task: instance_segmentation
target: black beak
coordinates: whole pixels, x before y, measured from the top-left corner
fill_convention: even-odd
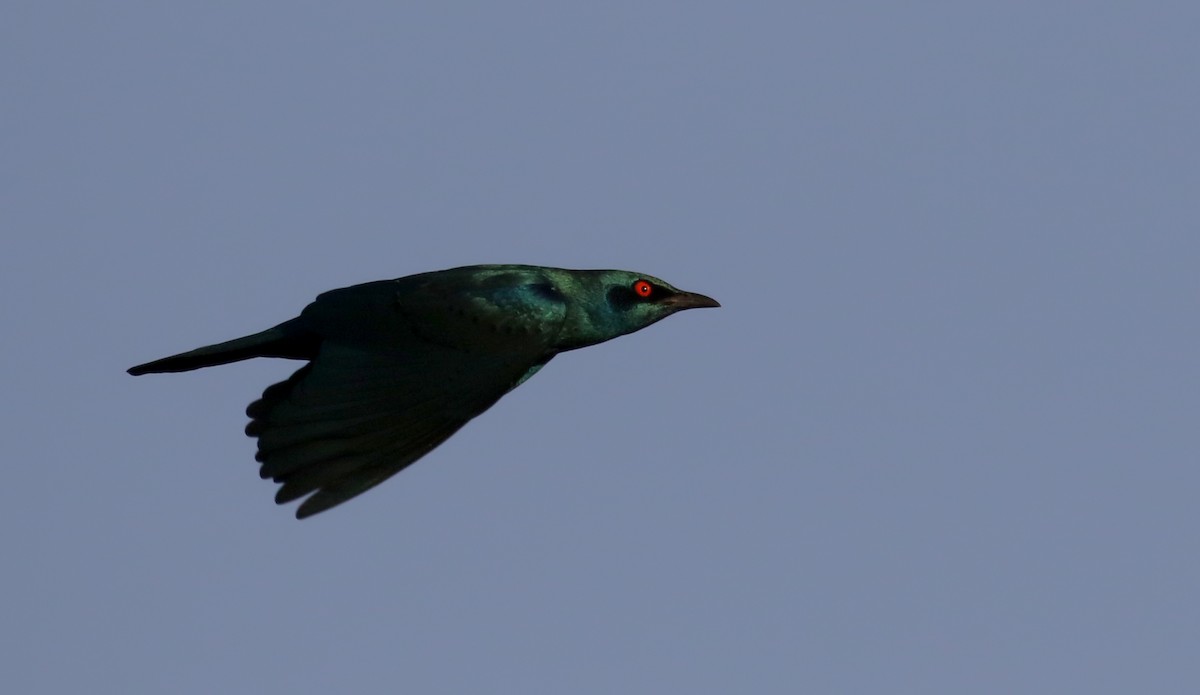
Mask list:
[[[678,310],[682,310],[696,308],[716,308],[721,306],[716,300],[702,294],[686,292],[681,292],[669,296],[663,299],[660,303]]]

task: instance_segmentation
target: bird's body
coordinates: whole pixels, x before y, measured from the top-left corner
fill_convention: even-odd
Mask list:
[[[682,309],[720,306],[709,297],[680,291],[651,276],[612,270],[575,270],[519,265],[487,265],[464,267],[363,284],[323,293],[296,318],[256,334],[131,367],[130,374],[184,371],[257,357],[279,357],[309,361],[287,380],[269,387],[248,409],[247,435],[257,438],[261,476],[282,484],[275,498],[280,504],[310,495],[296,512],[300,519],[335,506],[384,481],[434,448],[561,352],[591,345],[638,330]]]

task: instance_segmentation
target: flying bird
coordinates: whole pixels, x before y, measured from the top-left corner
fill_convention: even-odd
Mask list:
[[[261,332],[129,368],[129,375],[181,372],[259,357],[274,357],[308,361],[287,380],[271,386],[247,408],[247,435],[256,438],[261,477],[281,484],[275,498],[280,505],[307,496],[295,513],[301,519],[325,511],[374,487],[422,457],[531,376],[561,352],[594,345],[643,328],[681,310],[721,306],[712,297],[679,290],[656,277],[619,270],[576,270],[525,265],[476,265],[362,284],[322,293],[298,317]]]

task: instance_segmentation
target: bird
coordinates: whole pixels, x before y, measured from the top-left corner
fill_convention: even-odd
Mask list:
[[[307,361],[288,379],[270,386],[248,406],[245,433],[256,440],[260,476],[280,484],[274,500],[281,505],[303,498],[294,515],[307,519],[368,491],[430,452],[513,389],[528,380],[559,353],[595,345],[642,329],[682,310],[721,306],[706,295],[680,290],[655,277],[623,270],[583,270],[527,265],[505,264],[466,266],[355,285],[322,293],[296,317],[261,332],[148,362],[128,369],[130,375],[182,372],[260,357]]]

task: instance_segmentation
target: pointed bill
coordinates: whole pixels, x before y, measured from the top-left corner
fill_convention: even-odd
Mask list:
[[[677,310],[682,310],[696,308],[717,308],[721,306],[716,300],[703,294],[687,292],[681,292],[662,299],[661,304],[675,308]]]

